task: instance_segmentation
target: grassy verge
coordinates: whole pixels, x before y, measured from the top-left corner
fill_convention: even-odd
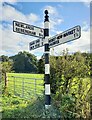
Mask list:
[[[44,105],[45,105],[44,102],[44,98],[39,97],[34,99],[28,100],[22,99],[18,97],[12,96],[3,96],[2,99],[3,103],[2,110],[2,115],[3,119],[8,118],[13,118],[11,119],[16,118],[17,120],[24,119],[22,120],[29,118],[30,118],[30,120],[36,119],[40,119],[40,120],[44,118],[44,119],[46,118],[50,119],[48,118],[60,118],[60,114],[58,110],[54,107],[53,102],[51,108],[49,110],[45,110]]]

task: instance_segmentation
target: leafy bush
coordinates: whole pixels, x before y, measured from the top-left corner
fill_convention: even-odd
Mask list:
[[[50,59],[51,70],[50,79],[51,87],[51,91],[54,95],[54,99],[56,102],[57,107],[60,108],[60,112],[61,112],[64,118],[68,118],[66,117],[73,119],[71,118],[77,117],[88,118],[90,113],[90,99],[89,101],[90,93],[90,80],[89,76],[90,70],[90,59],[88,54],[83,54],[79,52],[77,52],[71,55],[69,55],[67,50],[65,51],[63,51],[62,55],[58,57],[51,56]],[[75,101],[72,100],[76,99],[75,100]],[[75,109],[70,109],[73,108]]]

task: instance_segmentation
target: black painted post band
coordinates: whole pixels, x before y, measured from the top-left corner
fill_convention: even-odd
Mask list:
[[[49,19],[48,12],[49,11],[45,10],[45,14],[44,27],[44,39],[45,45],[44,43],[44,48],[45,62],[45,78],[44,76],[45,80],[45,108],[48,109],[51,103],[50,94],[50,71],[49,58],[49,45],[48,41],[49,35]]]

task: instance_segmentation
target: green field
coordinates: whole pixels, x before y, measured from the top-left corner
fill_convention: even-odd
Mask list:
[[[43,95],[44,89],[44,79],[43,81],[44,75],[42,74],[33,74],[19,73],[7,73],[8,85],[7,89],[10,94],[13,94],[17,96],[22,97],[29,98],[29,99],[34,96],[36,96]]]

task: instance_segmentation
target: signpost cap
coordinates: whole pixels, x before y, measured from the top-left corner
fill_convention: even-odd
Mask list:
[[[48,21],[49,22],[48,10],[46,10],[44,11],[45,15],[45,19],[44,22]]]
[[[48,10],[45,10],[45,14],[48,14]]]

